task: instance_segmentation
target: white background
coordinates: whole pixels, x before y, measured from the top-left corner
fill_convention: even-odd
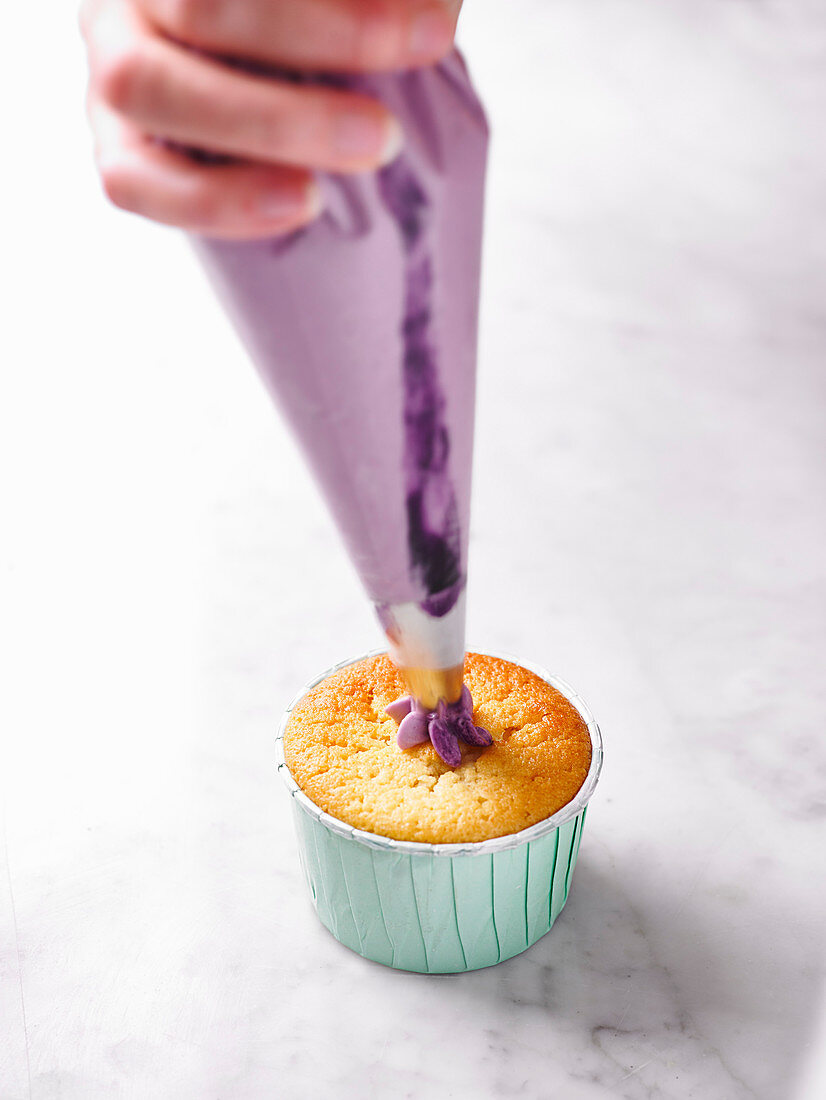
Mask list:
[[[468,0],[462,38],[494,125],[485,261],[469,612],[469,640],[550,666],[586,697],[603,729],[608,763],[590,814],[570,903],[552,933],[522,957],[486,972],[440,979],[397,974],[351,956],[316,923],[300,880],[286,797],[274,777],[273,735],[281,708],[302,682],[338,659],[377,645],[381,636],[312,485],[181,237],[108,208],[96,183],[82,111],[84,63],[71,5],[16,4],[4,45],[2,396],[0,400],[0,727],[4,808],[0,877],[0,1097],[4,1100],[255,1100],[273,1097],[672,1098],[795,1100],[824,1095],[815,1033],[822,994],[826,753],[824,746],[826,341],[826,11],[818,0]]]

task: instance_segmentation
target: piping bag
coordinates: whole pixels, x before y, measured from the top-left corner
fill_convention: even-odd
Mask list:
[[[295,433],[386,635],[390,657],[402,673],[411,699],[394,704],[402,745],[430,738],[445,762],[458,764],[455,736],[445,742],[443,724],[474,744],[490,743],[469,722],[470,697],[462,682],[483,196],[488,133],[484,113],[457,51],[433,67],[377,76],[295,77],[363,91],[383,101],[402,123],[405,139],[401,154],[387,166],[368,174],[319,176],[326,207],[316,222],[285,237],[239,242],[195,237],[198,256],[272,396]]]

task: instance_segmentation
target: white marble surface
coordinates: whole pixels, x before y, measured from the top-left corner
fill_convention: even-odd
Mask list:
[[[300,880],[286,798],[275,781],[272,741],[280,709],[301,681],[342,656],[374,646],[379,635],[304,471],[180,239],[105,208],[94,183],[80,111],[83,61],[68,13],[47,24],[38,6],[15,6],[23,49],[5,52],[15,117],[8,119],[4,253],[14,304],[2,327],[3,395],[0,408],[3,832],[0,884],[0,1088],[1,1100],[259,1100],[318,1097],[801,1100],[824,1096],[822,999],[826,764],[823,661],[826,638],[826,416],[826,164],[821,137],[826,95],[826,14],[820,0],[468,1],[463,34],[496,127],[489,203],[472,556],[471,641],[520,653],[568,678],[591,704],[604,730],[608,763],[591,811],[569,905],[551,934],[521,957],[485,972],[447,978],[399,974],[364,962],[337,944],[315,921]]]

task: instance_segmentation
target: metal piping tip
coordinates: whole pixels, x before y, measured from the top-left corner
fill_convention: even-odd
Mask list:
[[[463,663],[454,667],[441,669],[423,668],[401,668],[400,671],[410,694],[427,710],[435,710],[441,699],[450,704],[457,702],[461,696],[463,684]]]
[[[457,702],[461,695],[464,658],[465,594],[463,585],[450,606],[433,611],[432,601],[414,602],[376,607],[388,640],[389,655],[402,674],[409,692],[425,709],[434,710],[441,699],[449,704]]]

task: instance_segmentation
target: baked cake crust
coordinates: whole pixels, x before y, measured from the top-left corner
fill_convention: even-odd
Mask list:
[[[400,840],[433,843],[469,843],[515,833],[549,817],[571,801],[586,778],[591,763],[591,742],[587,725],[571,703],[536,674],[500,658],[467,653],[464,674],[474,702],[473,721],[493,734],[493,745],[485,749],[462,745],[462,764],[453,769],[442,762],[429,742],[404,751],[396,745],[397,724],[383,710],[406,692],[397,668],[383,654],[345,667],[315,686],[294,708],[284,732],[284,758],[297,784],[320,809],[359,829]]]

